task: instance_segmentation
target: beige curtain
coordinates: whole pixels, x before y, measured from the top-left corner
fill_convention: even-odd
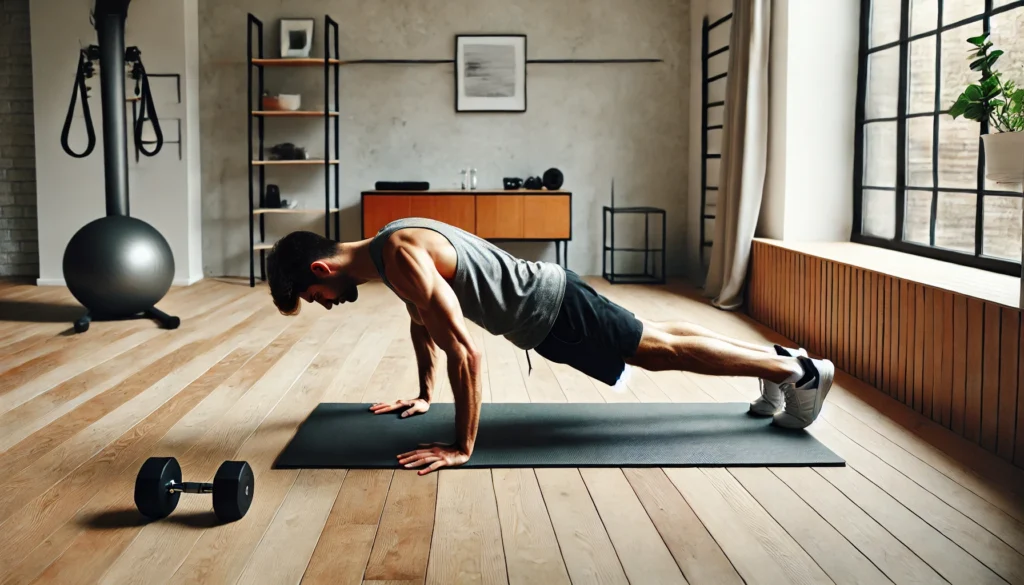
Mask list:
[[[735,0],[732,21],[722,143],[722,150],[714,236],[710,265],[705,285],[705,292],[715,306],[727,310],[735,310],[741,307],[751,248],[761,204],[767,164],[770,29],[771,25],[771,0]]]

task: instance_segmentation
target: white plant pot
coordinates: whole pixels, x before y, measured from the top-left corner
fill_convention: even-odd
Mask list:
[[[995,182],[1017,184],[1024,183],[1024,132],[1005,132],[1003,133],[990,133],[982,136],[984,145],[986,165],[986,177]]]

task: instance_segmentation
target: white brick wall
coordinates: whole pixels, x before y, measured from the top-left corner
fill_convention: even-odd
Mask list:
[[[32,80],[29,11],[29,0],[0,0],[0,276],[38,276],[38,238],[36,214],[36,196]]]

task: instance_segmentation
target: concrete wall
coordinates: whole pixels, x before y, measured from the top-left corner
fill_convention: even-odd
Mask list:
[[[166,144],[158,155],[135,162],[133,142],[129,130],[129,186],[131,215],[152,224],[171,244],[176,266],[175,284],[185,284],[201,279],[200,183],[189,177],[198,176],[200,163],[196,123],[197,113],[198,37],[187,35],[188,23],[196,30],[196,0],[134,0],[130,6],[126,30],[126,45],[139,47],[148,73],[178,73],[182,75],[182,103],[178,103],[173,80],[153,79],[151,86],[166,141],[178,140],[177,119],[181,119],[182,160],[178,156],[178,144]],[[96,33],[89,20],[94,0],[31,0],[31,33],[33,84],[36,170],[38,192],[39,284],[63,284],[62,259],[67,242],[80,227],[105,214],[101,108],[98,76],[87,81],[93,93],[90,101],[97,138],[96,149],[87,157],[79,160],[64,153],[60,139],[76,73],[79,47],[96,43]],[[79,100],[71,133],[72,149],[81,152],[86,144],[83,116]],[[134,81],[126,77],[126,92],[134,93]]]
[[[656,57],[666,60],[660,64],[602,65],[530,65],[528,71],[528,112],[524,114],[455,114],[452,65],[354,65],[341,68],[341,155],[342,240],[359,237],[359,193],[380,180],[426,180],[439,189],[459,186],[461,168],[477,167],[480,188],[500,188],[502,177],[536,175],[553,166],[562,170],[575,196],[569,266],[580,273],[597,274],[601,269],[602,206],[608,203],[610,181],[615,178],[618,205],[655,205],[668,209],[669,269],[674,275],[686,271],[693,258],[687,214],[690,135],[690,53],[692,46],[688,0],[489,0],[442,2],[407,0],[360,2],[353,0],[303,0],[286,4],[269,0],[199,0],[204,260],[204,272],[213,275],[249,275],[246,128],[246,13],[251,12],[265,23],[268,56],[276,56],[279,17],[316,17],[315,56],[322,56],[324,13],[340,21],[342,58],[451,58],[457,33],[513,32],[527,34],[529,58],[603,58]],[[322,168],[268,169],[267,182],[281,186],[282,196],[310,207],[322,205]],[[301,93],[305,110],[323,106],[322,73],[314,69],[267,69],[266,87],[270,92]],[[285,140],[305,145],[315,157],[323,154],[322,120],[266,122],[267,147]],[[321,216],[267,219],[268,241],[295,229],[323,230]],[[556,252],[551,244],[504,245],[525,257],[553,260]],[[640,222],[623,221],[618,230],[636,229]]]
[[[34,276],[38,274],[38,236],[36,226],[36,198],[32,88],[32,61],[30,41],[29,0],[0,0],[0,276]]]

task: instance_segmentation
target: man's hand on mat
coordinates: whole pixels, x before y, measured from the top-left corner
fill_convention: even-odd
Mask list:
[[[381,414],[395,411],[403,408],[407,409],[401,415],[402,418],[429,411],[430,403],[423,399],[417,398],[409,400],[397,400],[391,403],[376,403],[369,409],[375,414]]]
[[[441,443],[420,444],[425,448],[405,453],[398,456],[400,464],[407,468],[415,468],[430,464],[427,468],[420,470],[418,475],[424,475],[443,467],[454,467],[466,463],[471,456],[452,445]]]

